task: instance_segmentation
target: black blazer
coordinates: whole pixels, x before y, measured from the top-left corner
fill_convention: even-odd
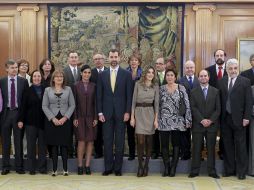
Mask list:
[[[186,79],[186,76],[184,76],[180,78],[178,82],[180,84],[184,86],[188,95],[189,97],[190,95],[191,89],[191,85],[190,87],[187,77]],[[199,86],[199,82],[197,77],[195,75],[194,78],[193,82],[193,86],[192,90],[193,89]]]
[[[33,86],[33,85],[27,89],[25,90],[24,95],[22,102],[22,105],[18,121],[22,121],[25,125],[31,125],[38,128],[42,128],[43,130],[44,126],[45,116],[42,109],[42,101],[45,88],[42,84],[42,90],[41,97],[38,96]]]
[[[91,71],[91,74],[90,81],[96,84],[98,79],[98,74],[99,74],[97,70],[97,68],[93,68]],[[107,70],[108,68],[104,66],[104,70],[103,71]]]
[[[67,65],[64,69],[64,75],[66,83],[66,85],[72,88],[72,90],[75,83],[75,80],[73,74],[69,65]],[[77,81],[79,81],[81,78],[81,74],[80,74],[81,72],[79,67],[77,67],[77,71],[78,77]]]
[[[213,87],[217,88],[218,79],[217,76],[216,68],[216,64],[215,64],[205,69],[210,73],[209,85],[213,86]],[[227,74],[226,69],[225,68],[223,75],[223,77],[228,75]]]
[[[190,101],[193,119],[193,124],[192,131],[195,132],[202,132],[206,131],[211,132],[216,132],[219,124],[219,117],[221,112],[220,95],[219,90],[209,85],[206,100],[204,97],[202,89],[200,85],[199,86],[192,90],[190,94]],[[203,127],[203,126],[200,122],[204,119],[209,119],[213,122],[211,126],[207,128]]]
[[[132,80],[131,73],[119,67],[119,69],[117,73],[116,83],[114,93],[112,92],[110,80],[110,69],[107,70],[98,75],[97,88],[97,112],[99,113],[103,113],[106,119],[110,119],[114,113],[118,119],[123,119],[124,113],[130,113],[131,109],[132,91],[131,87],[132,83]]]
[[[249,79],[246,79],[246,78],[239,75],[236,80],[232,89],[230,97],[231,108],[232,114],[231,112],[234,125],[241,127],[243,119],[251,120],[252,106],[252,96],[251,87]],[[224,76],[218,83],[218,88],[220,91],[221,98],[222,112],[222,123],[225,122],[226,112],[226,103],[228,95],[228,76]]]
[[[0,86],[2,91],[3,105],[3,110],[1,116],[1,121],[4,122],[6,115],[7,108],[8,104],[8,77],[5,77],[0,80]],[[23,96],[25,89],[27,89],[29,87],[28,82],[27,80],[21,77],[17,76],[17,95],[18,111],[20,114],[20,110],[22,103]]]
[[[254,73],[252,69],[253,68],[249,69],[245,71],[244,70],[241,74],[241,76],[245,77],[249,79],[251,83],[251,85],[254,85]]]

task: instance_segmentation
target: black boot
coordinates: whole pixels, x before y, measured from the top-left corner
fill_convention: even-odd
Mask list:
[[[170,177],[174,177],[175,175],[178,162],[179,158],[179,147],[173,147],[173,157],[171,163],[170,173],[169,175]]]
[[[148,168],[149,164],[149,159],[151,158],[146,158],[144,167],[143,174],[144,177],[148,176],[149,166]]]
[[[162,177],[164,177],[169,176],[170,168],[170,164],[169,153],[168,149],[162,149],[162,155],[164,166],[164,171],[162,175]]]
[[[143,177],[144,169],[143,164],[143,160],[141,160],[141,163],[139,160],[138,172],[137,173],[137,177]]]

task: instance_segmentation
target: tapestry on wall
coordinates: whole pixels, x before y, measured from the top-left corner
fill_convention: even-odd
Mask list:
[[[110,48],[119,48],[121,52],[121,63],[123,67],[127,66],[128,57],[134,53],[140,53],[142,56],[142,66],[154,63],[157,57],[164,56],[169,61],[174,62],[179,69],[182,58],[181,53],[182,36],[183,30],[182,25],[184,6],[180,5],[159,4],[158,6],[148,6],[144,5],[138,6],[128,5],[122,6],[112,6],[70,5],[51,5],[48,7],[49,13],[49,55],[54,63],[62,65],[66,65],[67,61],[67,52],[70,50],[76,50],[79,54],[79,58],[82,63],[92,64],[92,55],[97,52],[103,52],[107,57]]]

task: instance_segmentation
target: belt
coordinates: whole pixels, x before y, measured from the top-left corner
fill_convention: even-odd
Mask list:
[[[136,107],[153,107],[153,103],[136,103]]]
[[[7,107],[8,112],[9,111],[14,111],[19,109],[15,107],[16,108],[13,108]]]

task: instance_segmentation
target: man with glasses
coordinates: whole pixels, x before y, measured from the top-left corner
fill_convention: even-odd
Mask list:
[[[91,75],[90,81],[95,83],[95,84],[97,83],[98,75],[102,73],[103,71],[109,69],[104,66],[105,58],[105,56],[101,53],[97,53],[93,55],[93,63],[95,64],[95,68],[93,68],[91,72],[92,72]],[[103,144],[102,127],[102,122],[100,121],[98,121],[97,128],[97,137],[94,143],[95,154],[94,158],[101,158],[103,155]]]

